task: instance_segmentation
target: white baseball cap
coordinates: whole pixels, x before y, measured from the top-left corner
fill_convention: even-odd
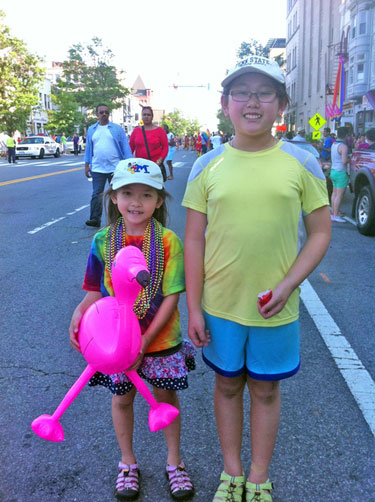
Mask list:
[[[277,62],[262,56],[250,55],[248,57],[238,62],[235,67],[230,70],[221,84],[225,89],[233,80],[242,75],[248,73],[260,73],[270,77],[280,83],[285,85],[285,76]]]
[[[159,190],[163,188],[163,177],[159,166],[151,160],[139,158],[128,158],[119,162],[116,167],[111,182],[111,186],[114,191],[121,187],[135,183],[145,184]]]

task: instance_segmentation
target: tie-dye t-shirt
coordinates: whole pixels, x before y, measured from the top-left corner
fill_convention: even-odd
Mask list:
[[[183,245],[175,233],[163,227],[164,267],[162,282],[155,296],[145,317],[139,320],[142,334],[146,331],[154,317],[164,298],[169,295],[183,292],[185,288],[183,250]],[[83,286],[84,291],[99,291],[104,296],[114,296],[113,286],[109,272],[105,265],[105,240],[108,226],[100,231],[94,236],[88,261]],[[148,347],[146,353],[151,353],[170,350],[180,345],[182,341],[179,312],[177,307],[167,323]],[[142,249],[143,236],[130,236],[126,235],[126,245],[132,245]]]

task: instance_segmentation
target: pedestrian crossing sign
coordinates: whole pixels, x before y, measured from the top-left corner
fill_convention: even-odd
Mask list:
[[[309,123],[312,128],[317,131],[318,130],[325,124],[326,124],[326,120],[318,113],[316,113],[309,121]]]
[[[321,137],[321,132],[319,131],[314,131],[312,134],[312,139],[315,140],[319,140]]]

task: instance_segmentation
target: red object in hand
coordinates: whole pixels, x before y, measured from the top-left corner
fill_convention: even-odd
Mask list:
[[[268,291],[262,292],[258,294],[258,302],[260,306],[261,307],[262,307],[268,303],[271,300],[272,296],[272,290],[269,289]]]

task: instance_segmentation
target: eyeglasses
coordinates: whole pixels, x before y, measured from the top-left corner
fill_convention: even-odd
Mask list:
[[[239,102],[248,102],[254,95],[258,101],[264,103],[270,103],[274,101],[277,95],[276,90],[264,90],[256,92],[252,92],[244,90],[233,90],[229,93],[233,100]]]
[[[101,115],[105,114],[109,115],[109,111],[107,110],[103,110],[105,111],[100,111],[98,112],[100,116]]]

